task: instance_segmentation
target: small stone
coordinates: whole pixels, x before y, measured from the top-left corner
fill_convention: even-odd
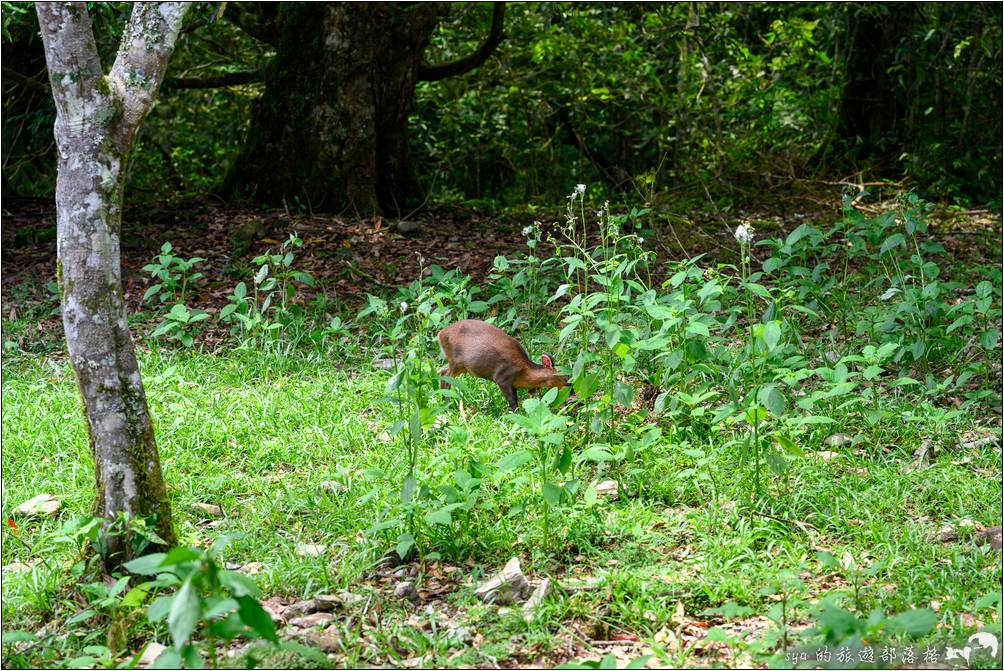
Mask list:
[[[283,624],[285,621],[284,615],[288,607],[285,605],[280,597],[270,597],[270,598],[262,602],[261,603],[262,608],[266,611],[274,622],[278,624]]]
[[[489,580],[481,584],[475,591],[475,596],[488,604],[510,604],[523,599],[530,591],[530,586],[522,572],[518,557],[513,557],[505,566],[502,571]]]
[[[167,647],[155,641],[148,643],[137,663],[137,667],[142,668],[146,668],[152,665],[166,649]]]
[[[523,604],[523,616],[525,621],[530,622],[535,619],[537,611],[546,596],[550,593],[551,587],[551,583],[550,578],[544,578],[537,586],[527,601]]]
[[[560,584],[560,588],[565,592],[571,594],[579,592],[589,592],[599,590],[605,582],[603,578],[589,577],[578,580],[563,580]]]
[[[17,514],[26,516],[45,515],[52,517],[56,515],[61,506],[61,502],[54,496],[50,494],[40,494],[17,506],[14,512]]]
[[[824,440],[824,445],[831,447],[836,447],[853,441],[852,437],[846,434],[841,433],[837,433],[831,435]]]
[[[319,483],[319,488],[322,492],[326,492],[332,494],[338,494],[347,491],[347,487],[342,482],[327,480]]]
[[[450,626],[447,631],[447,637],[452,638],[461,644],[467,644],[473,640],[473,633],[470,627],[466,626]]]
[[[311,643],[325,652],[337,652],[340,648],[340,634],[337,625],[331,624],[322,631],[313,633],[307,638]]]
[[[16,560],[10,564],[6,565],[2,568],[3,573],[22,573],[31,571],[33,565]]]
[[[598,496],[607,496],[612,500],[617,500],[619,497],[619,486],[617,480],[606,480],[596,485],[595,488]]]
[[[825,462],[828,462],[835,459],[841,455],[839,453],[831,451],[820,451],[815,454]]]
[[[413,581],[408,580],[400,582],[395,588],[394,593],[395,597],[400,598],[415,599],[418,595]]]
[[[373,360],[372,364],[373,368],[381,370],[394,370],[397,364],[394,359],[384,358]]]
[[[313,628],[318,626],[330,624],[336,618],[329,613],[323,612],[314,612],[307,615],[293,618],[289,620],[289,625],[305,628]]]
[[[936,537],[938,541],[944,543],[956,541],[958,538],[958,534],[952,526],[945,526],[938,530]]]
[[[901,473],[906,474],[913,472],[922,470],[926,467],[930,460],[930,452],[934,442],[927,438],[914,453],[911,461],[901,467]]]
[[[397,229],[399,233],[406,234],[420,230],[422,226],[422,222],[416,221],[401,220],[397,222]]]
[[[265,568],[261,562],[247,562],[238,568],[239,571],[250,575],[254,575],[259,573]]]
[[[327,545],[301,543],[297,545],[296,554],[305,557],[317,557],[323,555],[327,549]]]
[[[324,607],[319,607],[318,610],[333,610],[336,605],[347,606],[355,605],[366,601],[365,597],[353,593],[343,589],[334,594],[318,595],[314,598]]]
[[[983,627],[983,622],[969,613],[960,613],[960,620],[963,626],[967,628],[978,629]]]
[[[195,503],[193,507],[204,513],[206,515],[210,517],[223,517],[223,512],[220,506],[213,504],[198,502],[200,503]]]

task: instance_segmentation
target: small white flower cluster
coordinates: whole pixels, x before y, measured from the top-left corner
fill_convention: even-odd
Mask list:
[[[404,313],[408,310],[408,306],[407,302],[402,301],[399,306],[401,312]]]
[[[584,197],[586,190],[586,184],[578,183],[572,193],[570,194],[569,198],[572,202],[581,197]]]
[[[743,244],[752,244],[755,229],[749,225],[744,223],[741,224],[735,229],[734,236],[736,240]]]

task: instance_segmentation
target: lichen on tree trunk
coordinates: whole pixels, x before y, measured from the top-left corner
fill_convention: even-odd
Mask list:
[[[58,275],[62,297],[62,314],[68,352],[74,369],[83,406],[96,478],[95,513],[111,521],[120,514],[151,520],[158,535],[169,545],[176,542],[154,434],[128,323],[121,282],[120,238],[124,170],[140,123],[152,105],[188,5],[181,3],[148,3],[135,5],[114,64],[107,76],[101,68],[85,3],[36,3],[57,115],[54,133],[59,159],[56,191]],[[106,565],[113,566],[128,558],[131,548],[122,537],[109,537]]]
[[[366,214],[374,213],[397,214],[417,195],[417,182],[408,149],[408,118],[413,106],[415,85],[425,49],[439,18],[448,10],[445,3],[376,3],[361,5],[350,3],[291,3],[280,6],[281,37],[276,57],[265,72],[266,91],[257,104],[242,151],[227,177],[224,189],[229,195],[277,204],[295,198],[315,209],[344,209]]]

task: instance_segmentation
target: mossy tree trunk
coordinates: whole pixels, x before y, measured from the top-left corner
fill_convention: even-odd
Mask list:
[[[280,5],[278,19],[280,35],[276,57],[265,71],[265,92],[258,102],[243,150],[228,176],[226,190],[232,195],[274,204],[297,197],[314,208],[349,208],[362,213],[398,210],[415,191],[415,179],[408,160],[407,121],[412,108],[417,71],[432,32],[445,7],[440,3],[376,3],[357,5],[346,3],[291,3]]]
[[[437,66],[423,65],[423,56],[436,25],[449,9],[448,3],[408,3],[376,2],[368,3],[282,3],[266,29],[258,22],[249,34],[274,44],[277,54],[264,73],[265,93],[257,103],[243,149],[227,176],[224,190],[228,195],[276,205],[297,198],[312,209],[345,210],[360,213],[398,214],[413,202],[419,190],[408,146],[408,116],[412,112],[416,82],[457,75],[483,63],[501,41],[504,3],[495,3],[490,35],[477,51],[457,61]],[[261,8],[238,2],[235,11],[241,14]],[[245,29],[249,22],[238,19]]]
[[[57,117],[54,132],[59,157],[56,191],[58,273],[62,297],[62,314],[68,353],[75,371],[88,430],[97,483],[95,513],[111,521],[122,512],[129,518],[147,518],[164,541],[172,545],[176,540],[152,426],[128,324],[121,281],[120,232],[124,172],[139,126],[154,102],[188,5],[184,3],[136,3],[113,65],[106,76],[100,63],[86,3],[36,3]],[[111,538],[106,563],[111,567],[129,558],[130,546],[121,538]]]

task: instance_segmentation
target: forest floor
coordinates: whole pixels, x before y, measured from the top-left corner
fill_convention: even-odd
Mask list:
[[[401,234],[398,220],[347,217],[272,209],[232,208],[208,199],[183,203],[138,205],[125,211],[122,238],[122,274],[127,306],[141,317],[145,307],[142,294],[152,281],[143,269],[168,241],[178,257],[207,259],[197,267],[207,277],[191,289],[191,303],[212,311],[223,307],[236,281],[246,275],[254,257],[274,251],[295,231],[305,242],[298,254],[297,267],[315,276],[317,289],[306,287],[298,300],[305,300],[320,291],[333,306],[357,308],[369,293],[381,295],[417,279],[420,267],[456,268],[482,286],[492,269],[495,256],[523,252],[526,247],[525,227],[539,220],[546,230],[564,222],[562,209],[499,213],[475,206],[460,205],[431,208],[409,220]],[[62,337],[58,316],[49,314],[59,301],[55,289],[55,211],[51,201],[13,199],[6,203],[0,223],[4,242],[0,278],[4,292],[4,315],[11,324],[28,323],[27,333],[10,332],[22,349],[53,349]],[[750,222],[762,236],[781,234],[802,223],[833,222],[841,213],[840,196],[833,189],[812,191],[750,209],[721,211],[706,206],[681,212],[655,207],[645,233],[662,269],[667,261],[705,256],[708,263],[737,263],[738,251],[732,232],[737,222]],[[941,207],[935,212],[933,232],[948,251],[947,257],[954,263],[1001,265],[1001,215],[990,210]],[[895,199],[856,204],[861,213],[875,214],[891,207]],[[547,255],[554,248],[544,240],[540,254]],[[212,345],[213,333],[205,333]]]
[[[797,425],[806,455],[765,477],[763,499],[754,498],[747,433],[709,420],[725,382],[697,388],[692,377],[672,388],[681,400],[657,419],[651,398],[637,398],[623,418],[639,441],[649,426],[661,425],[663,435],[630,462],[575,462],[574,471],[591,493],[557,509],[548,536],[541,530],[538,472],[512,466],[513,455],[533,443],[512,421],[496,387],[478,380],[464,385],[466,417],[446,403],[426,431],[416,473],[424,501],[471,503],[454,511],[450,524],[421,524],[424,558],[400,566],[376,561],[400,539],[406,432],[396,433],[399,408],[386,399],[390,372],[372,361],[387,354],[388,322],[354,320],[368,293],[391,298],[430,264],[460,269],[487,292],[495,255],[517,257],[525,248],[524,226],[562,220],[560,212],[492,214],[469,207],[444,207],[421,215],[419,230],[403,235],[392,221],[232,209],[205,202],[180,207],[131,209],[124,219],[122,264],[127,301],[134,314],[139,356],[180,540],[197,548],[239,532],[221,558],[227,567],[254,577],[282,635],[325,650],[327,666],[545,667],[582,660],[681,666],[789,666],[792,652],[838,655],[838,642],[860,661],[908,646],[918,655],[962,646],[975,631],[1001,632],[1001,438],[999,346],[969,360],[982,371],[967,383],[921,396],[893,385],[871,386],[872,395],[829,404],[832,425]],[[170,644],[164,624],[150,625],[107,593],[107,579],[81,582],[78,550],[59,528],[91,509],[93,473],[72,370],[65,360],[54,296],[52,210],[41,203],[21,203],[3,217],[3,515],[3,629],[29,632],[37,643],[4,638],[4,665],[98,666],[121,663],[153,641]],[[301,287],[304,310],[321,324],[340,314],[347,330],[329,327],[317,343],[307,333],[298,345],[241,342],[222,328],[207,329],[187,349],[147,339],[162,314],[141,299],[150,281],[142,269],[167,241],[178,256],[207,258],[187,303],[215,312],[226,305],[237,281],[248,278],[256,255],[276,250],[293,230],[303,239],[294,267],[314,275],[314,287]],[[823,229],[842,215],[836,198],[778,212],[656,213],[642,233],[660,263],[706,254],[702,266],[737,262],[736,222],[752,223],[759,236],[784,235],[808,221]],[[942,276],[960,281],[959,297],[984,278],[995,286],[994,305],[1000,304],[1001,221],[990,212],[941,209],[931,217],[930,237],[943,245]],[[535,610],[482,603],[473,591],[514,556],[533,585],[549,577],[553,590]],[[290,653],[248,648],[242,640],[223,664],[241,666],[255,653],[261,666],[316,664]],[[38,494],[50,494],[60,505],[52,515],[18,515],[13,509]],[[104,635],[123,620],[129,629],[124,641]],[[722,361],[742,350],[722,339]],[[988,669],[999,663],[984,653],[971,661]],[[887,204],[861,205],[867,214],[878,214]],[[808,346],[818,362],[828,344]]]

